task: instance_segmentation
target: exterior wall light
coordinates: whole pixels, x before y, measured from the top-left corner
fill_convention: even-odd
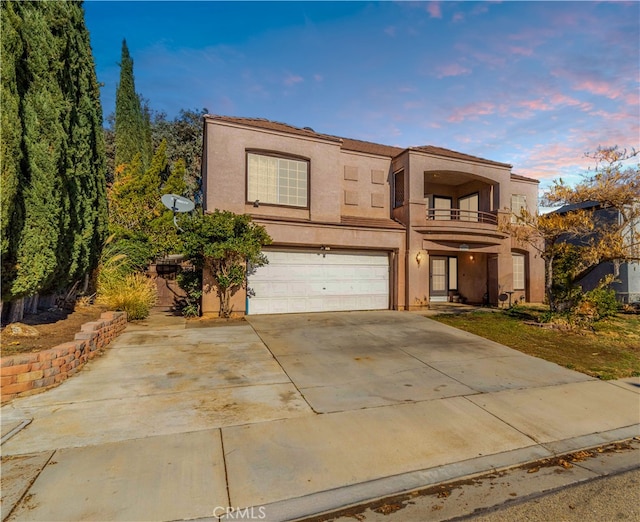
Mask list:
[[[419,251],[416,256],[416,261],[418,265],[419,266],[420,266],[425,257],[424,253],[421,251]]]

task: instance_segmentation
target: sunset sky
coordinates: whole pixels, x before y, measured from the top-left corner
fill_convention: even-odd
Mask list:
[[[513,172],[543,180],[542,186],[560,175],[572,183],[594,163],[583,154],[609,144],[628,148],[640,146],[640,3],[634,2],[241,2],[118,2],[91,0],[84,4],[102,95],[104,115],[113,113],[122,41],[125,37],[134,62],[136,88],[153,109],[175,117],[180,109],[206,109],[212,114],[266,118],[330,134],[404,147],[430,144],[512,164]]]

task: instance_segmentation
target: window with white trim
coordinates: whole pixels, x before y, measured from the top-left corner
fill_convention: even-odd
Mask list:
[[[253,153],[247,153],[247,200],[268,204],[302,207],[308,207],[308,184],[309,162],[304,160]]]
[[[513,270],[513,290],[525,290],[525,256],[522,254],[512,254]]]
[[[511,213],[512,211],[511,220],[512,223],[517,223],[517,218],[521,216],[521,210],[527,208],[526,201],[526,196],[524,195],[512,194],[511,197]]]

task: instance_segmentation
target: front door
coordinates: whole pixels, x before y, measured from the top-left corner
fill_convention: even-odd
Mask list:
[[[430,301],[435,302],[448,302],[448,258],[444,256],[430,256]]]

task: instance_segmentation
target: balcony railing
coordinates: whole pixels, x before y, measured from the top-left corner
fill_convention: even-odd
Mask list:
[[[491,212],[462,210],[460,209],[443,209],[427,208],[427,220],[448,221],[458,221],[483,223],[497,226],[498,222],[496,214]]]

